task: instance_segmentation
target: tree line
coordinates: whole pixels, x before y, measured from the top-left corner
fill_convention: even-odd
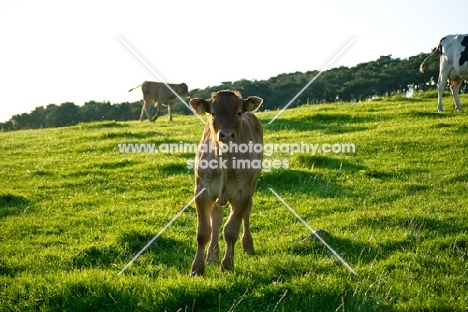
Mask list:
[[[71,102],[66,102],[59,105],[53,104],[37,107],[32,112],[14,115],[8,122],[0,123],[0,128],[4,131],[24,129],[31,129],[72,126],[81,122],[85,122],[105,120],[116,120],[120,121],[133,120],[138,118],[142,107],[141,101],[131,103],[127,102],[116,104],[112,104],[109,102],[104,102],[88,101],[83,106],[79,106]]]
[[[296,106],[307,103],[322,103],[339,101],[350,102],[365,100],[377,96],[387,96],[395,94],[404,94],[408,91],[425,91],[431,89],[435,89],[438,75],[439,62],[437,57],[433,57],[425,65],[425,73],[419,73],[419,65],[430,53],[421,53],[405,59],[394,58],[390,55],[382,56],[377,60],[359,64],[353,67],[338,67],[322,72],[317,78],[290,106]],[[142,100],[131,103],[127,102],[115,104],[108,102],[102,102],[90,101],[81,106],[68,102],[59,105],[51,104],[35,108],[32,112],[14,115],[9,121],[0,124],[0,129],[4,131],[69,126],[82,122],[106,120],[126,121],[138,119],[142,108]],[[210,98],[212,92],[225,89],[238,90],[245,96],[256,95],[264,99],[263,109],[276,109],[281,108],[291,101],[301,89],[320,72],[316,70],[304,72],[286,73],[264,80],[248,80],[244,79],[233,82],[227,81],[215,86],[211,86],[204,89],[194,89],[190,91],[190,97]],[[183,114],[190,114],[189,110],[181,101],[176,101],[173,106],[173,112]],[[466,84],[462,84],[461,92],[466,92]]]
[[[338,67],[323,72],[318,77],[291,105],[295,106],[307,103],[322,103],[340,101],[349,102],[365,100],[377,96],[388,96],[396,94],[404,94],[408,91],[424,91],[436,88],[439,66],[438,57],[431,58],[425,65],[425,73],[419,73],[419,65],[430,53],[421,53],[406,59],[394,58],[390,55],[381,57],[374,61],[359,64],[353,67]],[[264,99],[263,109],[276,109],[284,107],[307,83],[320,72],[315,70],[306,72],[298,72],[278,75],[267,80],[254,81],[242,80],[234,82],[223,82],[220,86],[209,87],[203,90],[197,89],[191,91],[191,96],[202,97],[210,97],[211,92],[223,89],[231,89],[238,90],[244,95],[257,95]]]

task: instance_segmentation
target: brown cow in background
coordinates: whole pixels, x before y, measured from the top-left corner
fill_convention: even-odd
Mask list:
[[[224,227],[224,239],[226,243],[226,249],[224,257],[221,263],[221,270],[232,270],[234,266],[234,247],[239,235],[241,222],[243,222],[243,236],[242,241],[244,251],[251,255],[254,251],[253,238],[250,231],[249,220],[252,204],[252,197],[261,172],[263,156],[263,128],[254,113],[264,101],[260,98],[253,95],[243,100],[240,93],[231,91],[221,91],[212,94],[211,100],[197,99],[190,99],[190,105],[200,115],[211,114],[204,129],[200,145],[207,147],[211,144],[211,148],[199,148],[195,160],[195,195],[206,188],[196,199],[197,221],[197,246],[196,255],[191,268],[191,275],[203,275],[205,267],[204,253],[207,242],[211,239],[207,254],[206,261],[211,263],[219,261],[219,232],[223,219],[223,208],[229,202],[231,206],[231,212],[229,218]],[[234,148],[228,150],[230,146],[253,146],[247,153]]]
[[[150,122],[154,122],[158,117],[160,113],[160,109],[161,105],[167,106],[168,109],[169,121],[172,121],[172,117],[171,106],[178,96],[172,91],[162,82],[156,82],[146,81],[141,84],[133,88],[128,91],[129,92],[141,86],[142,91],[143,95],[143,105],[140,116],[139,120],[142,121],[145,117],[145,113]],[[188,87],[184,82],[180,84],[167,84],[180,96],[189,96]],[[157,107],[157,113],[152,117],[150,116],[149,107],[151,100],[155,102],[154,106]]]

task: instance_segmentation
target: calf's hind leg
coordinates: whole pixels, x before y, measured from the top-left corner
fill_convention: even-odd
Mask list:
[[[243,249],[245,253],[250,254],[254,254],[254,249],[253,238],[250,229],[250,215],[252,204],[252,199],[250,199],[248,206],[248,208],[244,214],[243,219],[243,235],[242,239]]]
[[[243,242],[244,250],[249,253],[253,253],[253,240],[249,226],[249,216],[252,203],[252,200],[250,196],[240,196],[230,203],[232,207],[230,216],[224,227],[224,239],[226,243],[226,249],[224,257],[221,264],[221,270],[234,270],[234,248],[239,236],[241,222],[244,221],[244,231]]]
[[[210,263],[214,263],[218,262],[219,258],[219,230],[222,224],[223,218],[223,208],[216,205],[212,208],[211,217],[211,229],[212,227],[211,239],[206,258],[206,262]]]

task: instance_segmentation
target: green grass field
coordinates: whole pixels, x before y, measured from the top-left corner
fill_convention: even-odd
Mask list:
[[[276,153],[265,159],[287,161],[288,167],[263,172],[258,184],[251,218],[256,254],[251,257],[242,253],[241,244],[236,244],[235,272],[221,273],[218,265],[208,265],[204,277],[189,278],[189,269],[195,253],[195,209],[193,203],[121,276],[116,275],[193,197],[194,177],[186,162],[194,158],[194,153],[120,153],[118,144],[161,144],[199,141],[203,126],[196,117],[175,115],[173,124],[163,118],[152,124],[145,122],[103,122],[82,124],[72,127],[0,133],[0,311],[403,311],[468,311],[468,153],[468,121],[466,113],[454,113],[451,99],[446,98],[446,113],[436,113],[436,99],[382,100],[362,103],[313,105],[286,110],[274,123],[267,124],[277,111],[257,113],[264,127],[266,144],[330,144],[353,143],[356,153]],[[354,275],[318,241],[310,237],[310,231],[271,193],[270,187],[313,228],[323,230],[323,237],[359,275]],[[468,110],[468,96],[460,98]]]

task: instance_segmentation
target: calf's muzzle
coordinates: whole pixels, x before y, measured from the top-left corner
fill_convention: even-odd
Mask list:
[[[234,130],[220,130],[218,133],[218,141],[222,142],[226,142],[233,141],[235,138],[235,134]]]

